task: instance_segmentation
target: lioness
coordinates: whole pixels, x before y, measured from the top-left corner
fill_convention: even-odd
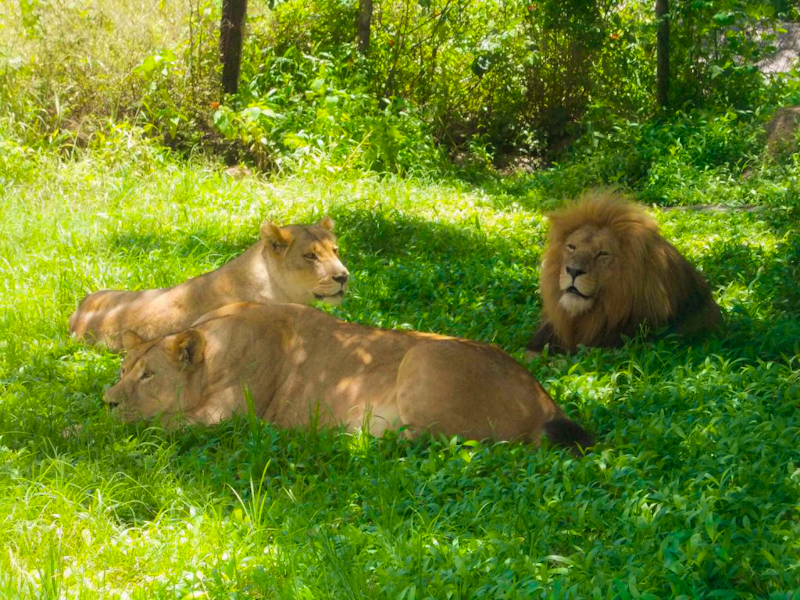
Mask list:
[[[281,228],[268,221],[261,226],[259,240],[240,256],[216,270],[185,282],[174,287],[142,291],[103,290],[87,295],[69,321],[70,333],[93,342],[100,342],[116,352],[122,349],[121,332],[130,330],[147,339],[159,337],[185,329],[207,312],[231,303],[246,301],[260,302],[267,301],[307,304],[319,299],[333,305],[340,303],[347,286],[349,273],[340,260],[331,217],[326,217],[314,225],[288,225]]]
[[[250,390],[256,415],[280,427],[303,426],[314,420],[323,425],[342,425],[351,430],[363,426],[377,436],[388,428],[404,428],[407,436],[425,431],[476,438],[521,439],[537,443],[543,433],[554,442],[573,447],[591,445],[591,438],[581,427],[568,419],[534,377],[502,350],[486,344],[434,334],[385,330],[339,321],[321,311],[300,305],[235,303],[205,315],[186,331],[146,342],[131,331],[122,335],[127,355],[123,363],[121,380],[106,392],[106,400],[125,421],[160,415],[167,425],[181,419],[189,423],[212,424],[246,410],[245,388]]]

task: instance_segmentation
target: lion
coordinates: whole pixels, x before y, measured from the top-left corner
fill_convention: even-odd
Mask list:
[[[119,381],[106,392],[105,400],[124,421],[159,417],[168,428],[180,423],[210,425],[249,411],[280,428],[304,426],[312,422],[322,426],[340,426],[350,431],[361,429],[379,437],[388,429],[401,429],[408,438],[424,432],[470,437],[474,439],[523,440],[537,444],[543,433],[554,442],[574,449],[590,447],[592,439],[584,429],[567,418],[535,378],[501,349],[487,344],[435,334],[380,329],[341,321],[312,307],[289,304],[234,303],[203,316],[186,331],[147,341],[129,330],[122,336],[126,351]]]
[[[624,336],[633,337],[644,324],[650,332],[666,326],[676,333],[688,335],[708,332],[720,325],[721,313],[704,278],[676,249],[659,234],[656,222],[640,207],[615,191],[599,190],[586,194],[576,203],[549,215],[551,225],[549,243],[544,256],[540,286],[543,308],[539,329],[532,337],[525,354],[530,358],[538,354],[549,344],[551,352],[573,352],[579,346],[614,347],[621,344]]]
[[[320,300],[333,305],[339,304],[347,288],[349,273],[339,258],[333,220],[327,216],[314,225],[288,225],[281,228],[268,221],[260,227],[260,239],[240,256],[210,273],[191,279],[174,287],[141,291],[104,290],[92,293],[84,299],[69,320],[70,333],[91,343],[102,343],[114,352],[123,348],[121,336],[123,331],[130,330],[147,339],[159,337],[185,329],[205,313],[228,304],[243,301],[263,302],[268,301],[307,304]]]

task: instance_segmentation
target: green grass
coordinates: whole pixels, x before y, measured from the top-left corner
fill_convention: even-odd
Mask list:
[[[517,182],[475,185],[455,180],[438,182],[349,173],[232,181],[215,162],[174,160],[125,129],[101,146],[68,159],[22,147],[7,138],[0,143],[0,515],[0,598],[741,598],[800,599],[800,268],[797,210],[773,208],[754,213],[657,212],[664,233],[705,272],[726,315],[725,332],[693,346],[671,338],[535,362],[528,366],[572,417],[596,433],[600,445],[579,461],[566,452],[517,444],[468,444],[458,440],[373,439],[327,431],[281,431],[246,419],[178,432],[116,422],[103,406],[102,391],[117,378],[119,358],[68,339],[66,320],[84,293],[103,287],[167,286],[221,265],[253,242],[261,220],[308,221],[328,212],[336,220],[343,256],[353,275],[352,294],[343,306],[332,311],[344,319],[385,327],[438,331],[496,343],[518,357],[539,316],[538,268],[547,229],[542,210],[559,202],[551,186],[558,169]]]

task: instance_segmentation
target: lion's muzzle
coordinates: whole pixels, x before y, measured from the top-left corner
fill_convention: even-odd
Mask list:
[[[316,299],[321,300],[329,304],[337,305],[341,302],[346,291],[350,275],[349,271],[339,262],[337,261],[336,269],[327,282],[322,284],[313,292]]]
[[[126,395],[120,386],[122,382],[118,382],[117,384],[107,389],[103,397],[104,403],[112,410],[119,408],[126,398]]]
[[[574,316],[577,316],[589,310],[593,304],[593,300],[592,295],[587,293],[592,286],[590,279],[586,270],[580,267],[565,265],[564,269],[560,277],[560,284],[562,292],[559,304],[563,310]]]

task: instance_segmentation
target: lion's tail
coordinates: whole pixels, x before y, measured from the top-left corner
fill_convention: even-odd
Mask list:
[[[582,451],[594,445],[594,440],[592,436],[578,424],[565,417],[557,417],[544,424],[544,431],[549,441],[555,444],[570,448],[576,455],[580,455]]]

